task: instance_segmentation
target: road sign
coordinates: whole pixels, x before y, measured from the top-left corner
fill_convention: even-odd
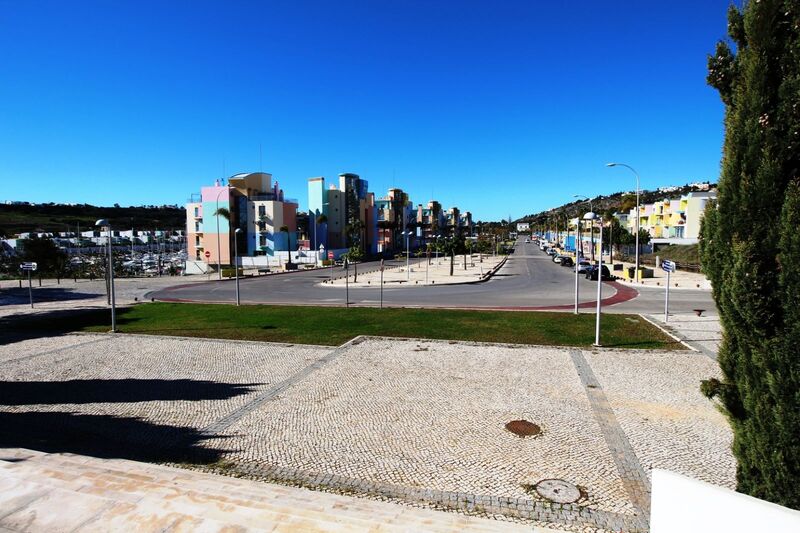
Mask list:
[[[27,271],[36,271],[37,269],[37,263],[35,262],[25,262],[20,265],[20,269]]]
[[[210,251],[206,251],[204,254],[204,255],[206,258],[210,258],[211,254]]]
[[[670,274],[676,270],[675,262],[668,260],[663,260],[661,263],[661,267],[667,274],[665,298],[664,323],[668,322],[669,310],[669,298],[670,278]]]
[[[334,253],[329,251],[327,256],[329,260],[333,260],[334,258]]]

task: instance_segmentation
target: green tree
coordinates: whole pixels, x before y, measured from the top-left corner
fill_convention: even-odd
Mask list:
[[[763,0],[745,3],[742,13],[733,5],[728,10],[728,32],[736,48],[735,54],[728,42],[720,42],[708,62],[708,83],[718,90],[725,107],[725,138],[717,205],[709,204],[702,225],[700,246],[703,269],[711,281],[724,332],[718,358],[724,379],[704,381],[702,391],[711,398],[717,398],[734,431],[733,452],[738,461],[737,474],[738,491],[800,510],[800,372],[800,358],[796,349],[800,344],[800,269],[796,268],[800,255],[800,86],[800,7],[797,2]]]
[[[44,275],[54,275],[60,279],[65,275],[66,267],[68,265],[67,256],[65,252],[59,248],[53,240],[48,238],[34,238],[21,240],[19,244],[21,249],[21,253],[19,257],[19,262],[37,262],[37,270],[35,274],[40,278]]]
[[[360,247],[356,246],[352,246],[345,255],[346,260],[347,259],[348,263],[353,265],[354,271],[354,278],[353,282],[357,284],[357,266],[359,262],[363,259],[364,254]]]

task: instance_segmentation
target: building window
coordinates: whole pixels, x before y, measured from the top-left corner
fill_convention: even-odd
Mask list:
[[[196,236],[195,241],[195,245],[196,247],[200,247],[201,245],[200,241],[200,237],[198,236]]]
[[[194,208],[194,217],[199,217],[199,208],[200,207],[196,206]]]
[[[264,235],[260,235],[259,238],[259,246],[266,246],[267,242],[266,236]]]
[[[265,207],[264,205],[259,205],[258,208],[258,216],[261,217],[266,216],[266,212]]]
[[[196,232],[200,232],[200,224],[201,223],[197,222],[195,224],[195,230]]]

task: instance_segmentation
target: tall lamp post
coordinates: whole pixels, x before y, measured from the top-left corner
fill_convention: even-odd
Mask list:
[[[239,306],[240,304],[240,292],[238,270],[238,235],[242,232],[241,228],[236,228],[234,238],[234,265],[235,278],[236,300],[236,305]]]
[[[105,219],[100,219],[96,221],[95,226],[102,227],[107,229],[108,247],[108,268],[110,284],[110,298],[111,308],[112,332],[116,332],[115,299],[115,295],[113,271],[112,239],[112,230],[109,222]]]
[[[608,167],[622,166],[630,170],[636,176],[636,224],[635,228],[636,232],[635,237],[635,244],[636,248],[635,253],[635,268],[634,281],[639,281],[639,242],[640,220],[640,179],[638,174],[634,168],[624,163],[612,163],[614,162],[605,164]]]
[[[599,244],[600,248],[599,259],[597,269],[597,288],[596,311],[596,329],[594,346],[600,346],[600,326],[601,308],[602,286],[602,268],[603,264],[602,259],[602,219],[593,212],[589,212],[584,215],[584,220],[589,220],[593,226],[594,220],[600,220],[600,237]]]
[[[590,227],[590,246],[591,262],[594,263],[594,249],[593,228],[593,224]],[[581,200],[589,204],[590,212],[594,213],[593,209],[593,205],[592,200],[585,196],[579,195],[573,195],[574,198]]]
[[[409,272],[410,264],[410,255],[409,242],[410,236],[412,232],[410,231],[404,231],[403,234],[406,238],[406,265],[407,281],[411,280],[410,279],[410,270]]]

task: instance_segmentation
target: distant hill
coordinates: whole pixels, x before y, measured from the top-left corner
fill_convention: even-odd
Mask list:
[[[577,200],[549,210],[527,215],[513,222],[528,222],[533,225],[546,223],[549,217],[574,218],[588,211],[589,207],[585,200]],[[635,206],[635,192],[627,191],[625,192],[618,192],[608,195],[601,195],[591,199],[592,207],[596,212],[605,213],[610,211],[617,212],[626,212]],[[677,198],[690,192],[698,192],[705,191],[699,185],[686,185],[680,187],[670,188],[670,190],[640,190],[640,204],[652,203],[660,200]],[[709,184],[710,190],[716,189],[716,184]]]
[[[82,232],[91,229],[98,219],[107,218],[115,229],[164,230],[185,229],[185,208],[172,206],[100,207],[86,204],[80,205],[71,205],[48,203],[46,204],[0,204],[0,237],[10,238],[17,234],[27,232],[57,232],[76,231],[79,224]]]

